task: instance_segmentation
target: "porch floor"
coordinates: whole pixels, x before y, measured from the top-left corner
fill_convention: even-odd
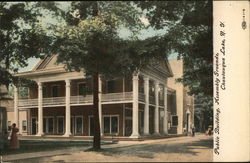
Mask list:
[[[29,135],[20,135],[17,137],[21,140],[52,140],[69,141],[80,141],[82,140],[91,141],[93,140],[93,136],[76,136],[64,137],[61,135],[45,135],[41,136]],[[102,136],[101,139],[103,141],[142,141],[147,140],[160,139],[177,137],[184,136],[183,134],[169,134],[169,135],[151,136],[142,136],[138,138],[131,138],[127,136]]]

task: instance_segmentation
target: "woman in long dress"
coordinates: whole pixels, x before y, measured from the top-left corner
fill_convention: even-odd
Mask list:
[[[13,123],[12,126],[12,130],[10,140],[10,148],[13,149],[18,149],[19,147],[19,141],[17,135],[17,134],[19,131],[19,129],[17,128],[15,123]]]

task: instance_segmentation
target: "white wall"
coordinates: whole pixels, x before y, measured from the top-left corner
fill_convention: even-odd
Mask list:
[[[181,77],[182,77],[183,71],[183,61],[181,60],[169,60],[169,63],[173,72],[173,77],[169,78],[168,79],[168,87],[172,88],[172,89],[176,90],[176,103],[178,119],[178,123],[177,134],[182,134],[183,132],[183,101],[184,97],[183,93],[184,89],[183,85],[180,83],[178,83],[174,80]]]
[[[27,135],[28,128],[27,115],[27,111],[19,111],[19,123],[18,125],[20,126],[16,126],[19,128],[19,134],[23,135]],[[11,125],[14,121],[14,112],[7,112],[7,122],[10,121],[11,123]],[[27,128],[26,126],[26,131],[23,131],[22,125],[22,121],[23,121],[26,120]]]

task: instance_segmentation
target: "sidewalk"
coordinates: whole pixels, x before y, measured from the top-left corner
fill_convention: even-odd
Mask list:
[[[10,161],[27,159],[43,157],[47,157],[61,155],[70,154],[76,152],[83,152],[89,149],[92,146],[85,146],[81,147],[73,147],[66,149],[57,150],[49,151],[36,152],[30,153],[25,153],[19,154],[7,155],[3,156],[3,162]],[[167,142],[172,144],[173,143],[185,140],[191,140],[204,137],[204,135],[197,135],[194,137],[187,136],[172,138],[158,139],[154,140],[134,141],[120,141],[116,144],[110,144],[102,145],[102,149],[106,149],[117,148],[133,146],[145,144],[159,144],[162,142]]]

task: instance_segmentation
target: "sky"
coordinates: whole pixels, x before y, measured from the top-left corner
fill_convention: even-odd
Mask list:
[[[144,39],[148,37],[154,36],[157,35],[161,35],[163,34],[165,30],[155,30],[152,28],[147,28],[149,29],[145,29],[140,32],[139,38]],[[39,62],[40,59],[34,58],[30,58],[28,61],[28,66],[23,68],[21,68],[20,67],[19,72],[31,71],[35,65]],[[51,23],[53,24],[57,22],[50,16],[42,20],[43,25],[45,25],[45,26]],[[125,38],[129,36],[130,35],[129,31],[124,28],[120,30],[120,36]],[[69,2],[60,2],[61,8],[64,9],[68,9],[69,7]],[[148,20],[144,17],[142,17],[141,20],[145,25],[147,25],[149,24]],[[175,54],[171,54],[169,57],[170,61],[172,59],[176,59],[177,57],[177,55]]]

